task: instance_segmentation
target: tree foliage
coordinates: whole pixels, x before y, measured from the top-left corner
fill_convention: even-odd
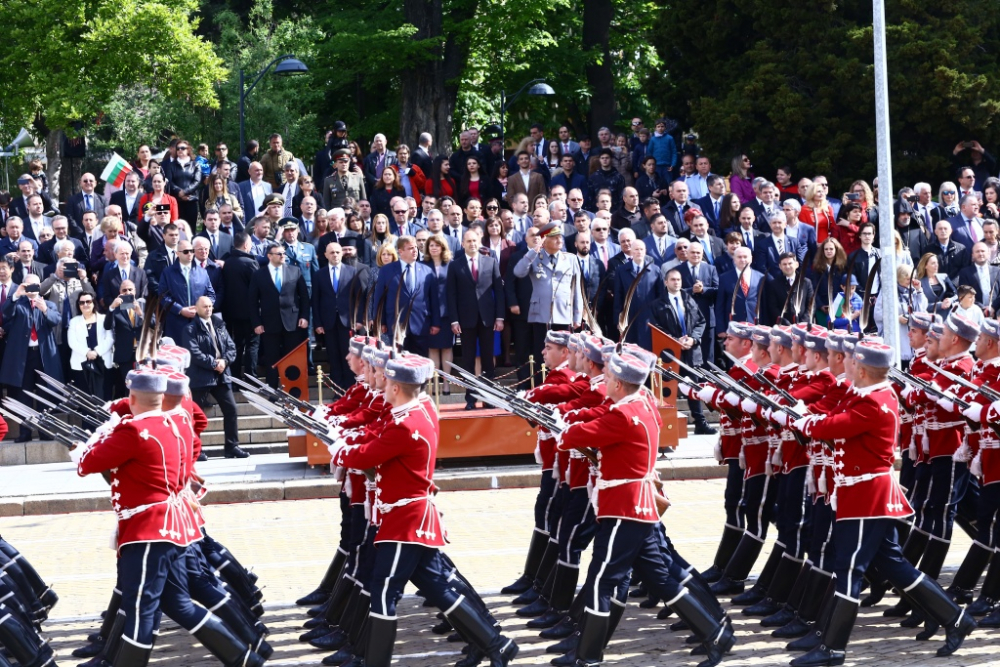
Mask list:
[[[728,158],[734,153],[749,152],[762,172],[770,175],[780,163],[789,162],[797,175],[824,173],[844,184],[857,177],[871,178],[876,174],[872,5],[859,0],[801,2],[796,0],[706,0],[699,3],[677,3],[662,7],[654,28],[653,43],[668,68],[649,77],[650,96],[684,127],[697,128],[718,169],[728,174]],[[989,148],[1000,142],[1000,83],[995,76],[1000,60],[997,11],[980,0],[887,0],[887,43],[894,174],[905,181],[950,176],[947,168],[952,149],[960,139],[977,139]]]
[[[195,35],[197,0],[7,0],[3,3],[4,45],[0,52],[0,66],[6,74],[0,81],[0,127],[16,127],[29,124],[41,115],[48,128],[69,128],[73,122],[94,120],[123,86],[140,84],[156,91],[158,95],[181,100],[191,105],[211,108],[218,107],[215,85],[227,72],[209,44]]]

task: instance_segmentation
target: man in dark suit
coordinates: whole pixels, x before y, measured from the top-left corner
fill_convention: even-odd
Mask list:
[[[121,285],[126,281],[131,282],[134,296],[138,299],[146,299],[148,294],[148,280],[146,274],[131,261],[132,249],[128,243],[118,243],[115,247],[115,265],[107,269],[102,275],[99,287],[101,306],[103,308],[121,294]]]
[[[71,235],[83,240],[84,236],[83,215],[84,211],[94,211],[99,222],[105,215],[105,205],[102,197],[95,190],[97,183],[96,177],[91,173],[84,173],[81,177],[79,183],[81,191],[71,196],[66,203],[66,214],[70,221]]]
[[[663,296],[651,305],[650,323],[680,342],[681,348],[681,361],[690,366],[700,367],[703,362],[701,341],[703,340],[707,326],[703,311],[695,301],[689,291],[682,288],[683,280],[680,270],[672,269],[667,272],[665,283],[666,290]],[[690,413],[695,424],[695,433],[699,435],[710,435],[717,432],[706,422],[701,401],[689,399],[688,404]]]
[[[222,310],[224,320],[235,345],[236,355],[231,368],[239,377],[246,373],[254,376],[256,372],[259,342],[259,337],[254,331],[249,308],[249,286],[260,266],[258,258],[250,252],[250,236],[244,232],[238,232],[234,237],[234,247],[222,270],[223,286]]]
[[[1000,300],[1000,286],[997,281],[1000,277],[1000,267],[990,264],[990,254],[988,246],[980,241],[972,246],[971,257],[971,264],[960,271],[955,285],[967,285],[976,289],[976,304],[985,311],[990,307],[990,316],[996,312],[995,304]]]
[[[429,152],[432,145],[433,138],[431,134],[425,132],[420,135],[418,139],[418,146],[413,152],[411,162],[422,170],[425,176],[429,176],[432,165],[432,157]]]
[[[35,275],[42,279],[45,273],[45,266],[40,262],[35,260],[35,251],[37,247],[31,239],[22,238],[18,244],[18,259],[14,266],[13,278],[15,282],[22,283],[25,276],[30,274]]]
[[[384,332],[392,334],[396,316],[396,295],[402,284],[403,293],[399,301],[401,307],[405,306],[409,311],[405,343],[405,349],[426,356],[428,348],[427,337],[440,331],[440,311],[431,268],[417,261],[419,252],[414,238],[403,236],[397,242],[399,261],[386,265],[379,271],[372,299],[373,308],[371,316],[374,320],[375,310],[385,294],[384,305],[381,319]]]
[[[201,296],[196,303],[196,317],[185,328],[184,346],[191,352],[191,364],[188,371],[193,400],[205,411],[209,406],[208,395],[212,396],[218,404],[223,415],[225,458],[246,458],[250,455],[239,447],[237,407],[232,391],[230,368],[236,356],[235,345],[226,330],[221,316],[213,313],[213,301],[207,296]]]
[[[137,224],[142,214],[139,208],[139,201],[142,195],[139,173],[132,171],[126,177],[123,190],[119,190],[113,193],[110,198],[109,204],[119,206],[125,220],[133,224]]]
[[[582,192],[587,191],[587,178],[582,174],[575,172],[575,160],[572,154],[563,154],[561,161],[562,172],[553,176],[550,183],[550,188],[558,185],[564,187],[567,193],[574,189],[578,189]]]
[[[592,237],[590,231],[581,231],[573,236],[573,249],[581,266],[581,275],[583,282],[584,292],[587,297],[587,301],[592,311],[596,311],[596,299],[598,290],[606,275],[606,271],[602,262],[595,256],[591,254]]]
[[[708,189],[708,195],[691,201],[691,203],[702,211],[710,225],[717,235],[721,235],[722,231],[719,225],[719,218],[722,211],[722,200],[725,194],[725,181],[722,177],[715,174],[712,174],[707,177],[706,182]]]
[[[364,248],[364,238],[357,233],[346,229],[344,215],[334,212],[329,215],[330,226],[328,231],[318,239],[317,252],[320,268],[326,268],[326,261],[325,250],[328,244],[337,243],[341,245],[344,259],[357,259]]]
[[[799,249],[798,242],[784,234],[786,220],[783,213],[777,213],[772,215],[770,222],[771,234],[765,236],[755,243],[753,254],[754,260],[753,267],[762,273],[777,278],[781,276],[780,265],[780,256],[786,252],[793,252],[798,257]]]
[[[720,276],[716,302],[716,324],[719,338],[724,337],[730,321],[745,322],[755,322],[757,318],[758,303],[765,275],[751,268],[752,254],[748,248],[741,247],[736,249],[733,255],[734,268]]]
[[[659,267],[650,258],[646,257],[646,245],[635,241],[631,246],[631,257],[616,269],[614,285],[614,322],[618,321],[625,307],[625,297],[638,277],[639,282],[629,307],[628,316],[629,328],[624,342],[636,343],[648,350],[652,350],[652,339],[647,323],[651,315],[650,305],[663,295],[664,286]]]
[[[705,330],[701,339],[702,357],[705,362],[715,362],[715,332],[716,328],[715,313],[715,308],[719,283],[719,278],[715,267],[704,261],[704,250],[700,243],[691,243],[686,256],[688,260],[677,267],[682,278],[682,285],[685,290],[690,290],[693,298],[705,319]]]
[[[41,243],[36,254],[37,259],[45,264],[52,264],[56,258],[55,245],[60,241],[69,241],[74,247],[73,257],[83,266],[87,267],[90,261],[89,252],[85,250],[81,241],[69,235],[69,223],[65,216],[59,215],[52,219],[53,238]]]
[[[858,281],[859,288],[856,292],[864,299],[864,292],[870,272],[874,269],[876,263],[882,256],[882,251],[875,246],[875,225],[869,222],[860,226],[857,237],[861,243],[861,247],[848,256],[847,267],[853,267],[854,274]],[[880,280],[876,277],[871,296],[875,296],[879,290]]]
[[[0,256],[5,256],[18,253],[21,240],[27,240],[36,248],[38,247],[34,240],[23,235],[24,222],[16,216],[11,216],[7,221],[5,227],[7,233],[6,237],[0,238]]]
[[[960,211],[959,215],[952,217],[948,219],[952,227],[952,237],[955,242],[969,249],[977,242],[982,241],[984,237],[982,226],[982,219],[978,217],[980,209],[979,199],[974,195],[964,195],[959,199]]]
[[[31,406],[35,404],[24,392],[35,390],[38,369],[59,380],[63,379],[62,366],[55,339],[54,329],[60,324],[60,313],[55,304],[42,298],[39,293],[39,277],[30,273],[5,302],[1,309],[5,343],[4,355],[0,365],[0,383],[9,387],[11,396]],[[23,426],[15,442],[28,442],[32,436],[30,427]]]
[[[721,238],[713,235],[709,228],[709,224],[707,219],[703,214],[695,217],[691,219],[690,229],[683,235],[694,243],[698,243],[702,246],[704,253],[704,261],[714,266],[718,260],[725,254],[725,246]]]
[[[210,208],[205,211],[204,220],[204,229],[195,236],[206,238],[209,242],[210,249],[209,256],[212,260],[225,260],[232,250],[233,244],[233,239],[232,235],[225,233],[220,230],[221,219],[218,211],[214,208]]]
[[[691,206],[690,202],[688,202],[688,187],[684,180],[675,180],[670,185],[670,193],[671,201],[663,207],[661,212],[666,216],[672,230],[673,236],[679,236],[689,228],[684,219],[684,215]]]
[[[21,194],[12,198],[10,202],[6,217],[13,216],[21,218],[23,220],[28,218],[28,205],[27,201],[30,196],[38,192],[38,184],[30,174],[26,173],[18,177],[17,184]],[[46,195],[42,194],[44,211],[52,210],[53,206],[50,198]]]
[[[812,282],[804,277],[800,282],[798,291],[788,298],[794,284],[799,267],[799,263],[794,253],[787,252],[782,255],[779,264],[781,276],[777,278],[769,276],[764,287],[760,324],[771,326],[778,324],[788,324],[809,321],[809,306],[812,300],[813,290]]]
[[[172,338],[176,341],[183,340],[184,331],[188,323],[196,317],[195,302],[202,296],[208,296],[214,304],[216,295],[208,274],[202,267],[193,262],[193,249],[189,240],[178,241],[178,250],[177,261],[163,270],[158,286],[162,306],[167,309],[165,335]]]
[[[163,229],[163,244],[151,251],[147,257],[144,268],[147,278],[149,292],[159,293],[159,281],[164,270],[177,261],[180,232],[178,227],[174,223],[169,223]]]
[[[312,294],[312,305],[313,321],[316,333],[322,336],[329,363],[331,379],[340,387],[345,389],[356,382],[346,358],[349,350],[350,332],[357,320],[364,320],[364,297],[370,281],[370,271],[363,265],[357,267],[343,263],[343,249],[339,243],[331,243],[326,246],[327,267],[319,271],[314,278]]]
[[[797,255],[800,262],[808,266],[812,264],[817,248],[816,230],[814,226],[797,220],[801,208],[796,200],[788,200],[783,205],[782,211],[786,217],[785,235],[798,241],[799,249]]]
[[[126,397],[129,393],[125,382],[128,372],[134,367],[136,360],[136,351],[143,324],[143,309],[145,300],[137,297],[134,283],[129,279],[119,285],[118,295],[109,303],[108,312],[104,320],[104,328],[112,332],[114,342],[113,359],[115,366],[113,370],[113,399]],[[143,275],[141,270],[138,275]]]
[[[506,326],[510,328],[511,338],[514,348],[514,363],[517,368],[519,386],[524,388],[531,375],[528,365],[528,358],[531,353],[531,326],[527,319],[527,315],[532,295],[532,283],[530,277],[518,278],[512,270],[527,252],[527,247],[515,249],[508,260],[504,280],[505,301],[507,308]]]
[[[781,212],[782,208],[780,202],[778,201],[776,189],[772,183],[764,181],[760,184],[757,197],[747,204],[756,213],[756,219],[755,226],[761,231],[766,233],[770,226],[771,217],[776,213]]]
[[[192,246],[194,253],[194,264],[200,267],[206,271],[215,293],[215,303],[219,304],[218,308],[213,307],[213,312],[221,317],[223,313],[223,306],[225,302],[225,286],[222,271],[224,264],[223,260],[213,260],[210,256],[210,241],[203,237],[195,237]]]
[[[447,302],[447,319],[454,334],[463,337],[462,352],[458,364],[471,373],[475,373],[475,362],[478,348],[482,366],[482,375],[492,379],[494,370],[494,331],[501,332],[504,326],[505,298],[499,268],[499,260],[489,255],[480,255],[481,239],[476,231],[466,231],[463,238],[463,253],[454,259],[447,276],[446,290]],[[475,409],[475,396],[467,391],[466,396],[466,410]]]
[[[272,366],[306,339],[310,304],[306,284],[298,268],[284,262],[285,250],[276,243],[267,249],[268,264],[257,270],[250,283],[248,298],[251,321],[255,333],[260,336],[260,349],[266,369],[267,383],[273,387],[278,387],[278,371]]]
[[[947,220],[941,220],[936,223],[935,230],[936,241],[932,241],[927,244],[926,250],[937,255],[939,262],[939,271],[947,274],[952,281],[956,280],[960,271],[970,263],[966,246],[955,241],[952,235],[952,224]]]

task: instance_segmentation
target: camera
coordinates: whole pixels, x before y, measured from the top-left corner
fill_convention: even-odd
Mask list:
[[[40,286],[37,284],[33,284],[29,285],[24,285],[24,292],[29,295],[35,295],[39,294],[40,290]]]
[[[915,194],[911,195],[905,196],[905,200],[909,202],[911,204],[916,204],[919,200],[919,196]]]
[[[846,193],[846,197],[848,201],[860,201],[861,197],[860,193],[855,193],[851,192],[853,193]]]
[[[75,276],[77,274],[79,267],[79,263],[75,261],[71,262],[66,262],[63,267],[64,274],[71,274]]]
[[[121,305],[132,305],[135,301],[135,295],[131,294],[120,295]]]

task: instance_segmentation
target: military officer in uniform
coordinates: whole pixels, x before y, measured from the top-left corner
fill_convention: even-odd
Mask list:
[[[343,208],[348,198],[352,199],[356,202],[367,198],[363,173],[352,170],[350,152],[346,149],[342,148],[335,151],[333,155],[334,165],[334,172],[323,180],[323,201],[328,210],[335,208]]]
[[[550,223],[538,229],[532,228],[527,231],[526,240],[529,249],[514,267],[514,275],[518,278],[530,277],[532,284],[532,294],[527,316],[532,332],[531,353],[539,360],[549,329],[561,329],[578,328],[582,320],[582,307],[581,292],[578,282],[582,280],[579,261],[572,255],[563,251],[563,228],[561,223]]]
[[[831,501],[836,513],[834,528],[836,591],[826,602],[818,624],[819,646],[791,662],[792,667],[811,667],[843,664],[847,645],[858,611],[862,579],[869,566],[873,566],[923,614],[946,629],[946,644],[936,651],[939,657],[953,654],[976,627],[975,621],[956,604],[935,580],[917,570],[903,558],[897,539],[897,519],[913,513],[894,475],[893,463],[899,424],[899,407],[896,395],[887,379],[889,367],[893,364],[893,349],[877,341],[860,341],[854,348],[846,371],[853,382],[848,399],[831,414],[801,417],[791,427],[809,437],[834,442],[835,487]]]

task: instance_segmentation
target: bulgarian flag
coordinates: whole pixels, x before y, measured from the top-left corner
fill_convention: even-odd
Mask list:
[[[113,153],[113,157],[108,163],[101,175],[101,179],[115,186],[121,188],[126,177],[133,169],[129,163],[116,153]]]

